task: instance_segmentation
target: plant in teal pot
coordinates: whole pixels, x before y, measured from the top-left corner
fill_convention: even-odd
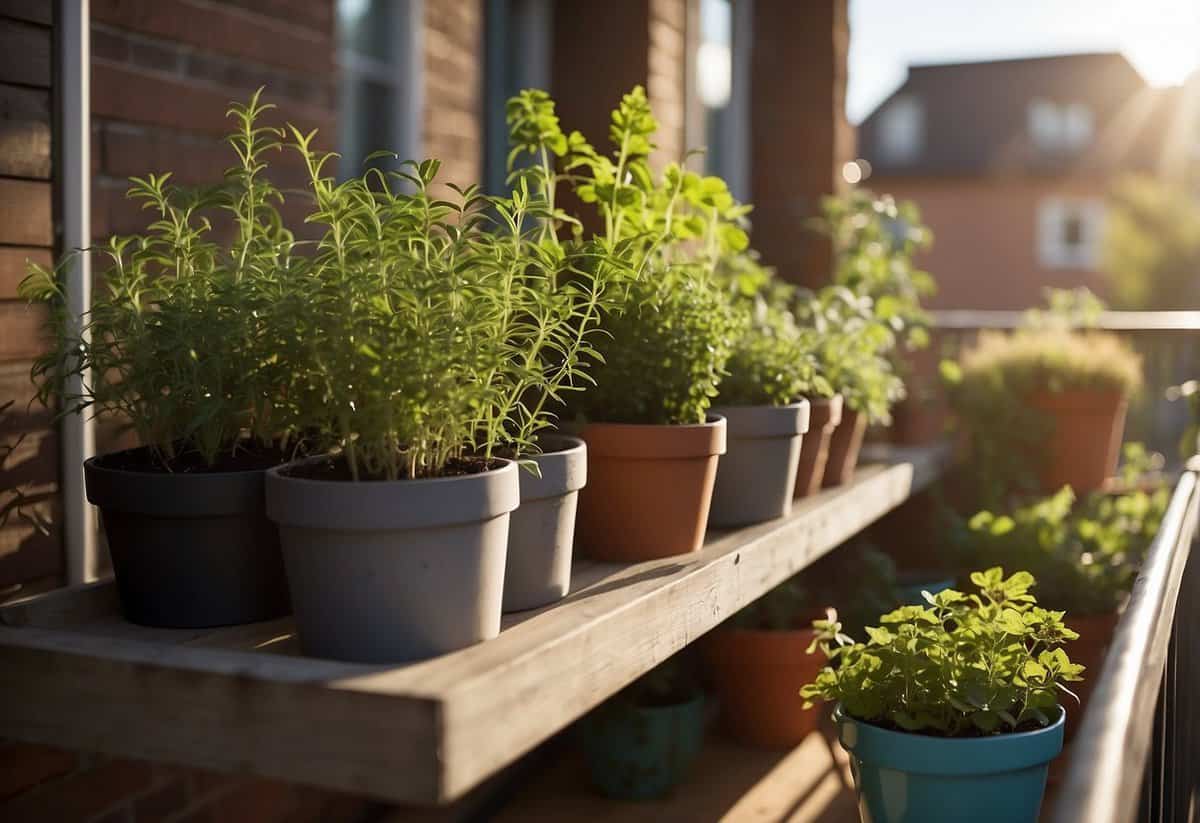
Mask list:
[[[1036,581],[1027,571],[1006,578],[1000,567],[970,574],[979,593],[967,594],[951,589],[926,596],[926,606],[904,606],[880,618],[880,627],[868,627],[866,643],[853,642],[835,621],[819,621],[817,645],[831,663],[800,693],[810,706],[814,700],[834,701],[840,743],[850,754],[862,819],[871,823],[933,823],[969,820],[979,823],[1024,823],[1038,820],[1049,764],[1062,750],[1065,720],[1059,694],[1070,694],[1066,683],[1080,681],[1083,667],[1071,661],[1061,646],[1079,636],[1063,624],[1064,613],[1040,608],[1029,591]]]

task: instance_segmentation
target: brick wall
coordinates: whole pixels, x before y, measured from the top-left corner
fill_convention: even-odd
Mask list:
[[[426,0],[424,5],[425,25],[423,35],[424,67],[423,156],[439,158],[442,162],[439,180],[462,186],[480,182],[482,175],[483,127],[482,122],[483,0]]]
[[[11,400],[13,405],[0,421],[0,449],[17,444],[16,449],[0,467],[0,505],[9,499],[9,489],[21,487],[37,512],[50,518],[53,530],[46,536],[15,516],[0,532],[0,600],[19,586],[31,591],[56,585],[62,571],[61,535],[57,525],[58,449],[51,416],[37,406],[29,406],[33,393],[29,378],[30,361],[43,349],[39,329],[43,315],[17,299],[17,286],[23,277],[26,259],[49,265],[54,244],[51,129],[52,43],[50,4],[1,0],[0,5],[0,405]]]
[[[651,161],[658,164],[681,160],[688,149],[693,147],[685,145],[687,106],[687,86],[686,73],[689,67],[687,56],[687,0],[649,0],[648,16],[647,94],[659,122],[658,148]]]

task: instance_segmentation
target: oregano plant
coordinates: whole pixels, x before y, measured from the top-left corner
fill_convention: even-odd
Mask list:
[[[836,618],[814,622],[819,634],[809,652],[820,650],[830,660],[815,680],[800,691],[807,708],[819,700],[836,701],[850,717],[889,729],[948,737],[970,737],[1039,728],[1055,722],[1061,694],[1072,694],[1066,684],[1082,680],[1083,667],[1072,662],[1062,646],[1079,635],[1063,624],[1064,612],[1040,608],[1030,591],[1036,583],[1032,575],[1023,571],[1006,576],[1000,566],[969,575],[978,592],[969,594],[953,590],[925,595],[926,605],[903,606],[881,617],[879,626],[866,628],[866,642],[856,642],[844,635]]]

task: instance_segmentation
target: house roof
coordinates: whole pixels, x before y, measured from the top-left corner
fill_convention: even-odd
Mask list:
[[[1014,173],[1055,174],[1083,171],[1109,173],[1117,168],[1151,168],[1158,150],[1155,123],[1164,116],[1164,93],[1151,89],[1123,55],[1116,53],[1086,53],[981,62],[911,66],[905,83],[864,120],[859,129],[859,153],[881,174],[979,176]],[[1076,147],[1051,149],[1033,138],[1030,110],[1035,101],[1053,111],[1070,109],[1091,120],[1091,137]],[[916,149],[908,154],[889,151],[888,128],[896,128],[896,108],[909,108],[907,119],[918,118]]]

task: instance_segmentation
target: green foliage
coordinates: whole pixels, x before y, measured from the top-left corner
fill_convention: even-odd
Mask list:
[[[867,643],[855,643],[843,633],[837,620],[818,621],[819,638],[813,643],[831,660],[814,681],[801,689],[806,708],[818,699],[839,702],[850,717],[894,729],[950,737],[987,735],[1049,725],[1055,718],[1059,691],[1067,692],[1066,683],[1082,680],[1082,666],[1072,663],[1061,646],[1079,635],[1063,626],[1063,612],[1040,608],[1029,591],[1036,581],[1027,571],[1005,578],[1000,566],[969,575],[980,593],[968,595],[951,589],[927,597],[927,606],[904,606],[880,617],[881,626],[867,628]]]
[[[77,252],[93,256],[98,288],[81,329],[67,315],[61,277],[69,258],[54,272],[34,265],[21,286],[22,297],[49,305],[50,335],[58,345],[35,362],[32,374],[44,403],[63,392],[67,377],[92,371],[80,395],[62,397],[63,411],[126,418],[166,469],[195,454],[209,466],[239,446],[244,433],[259,443],[273,441],[279,428],[274,399],[283,375],[263,319],[291,269],[293,237],[283,226],[278,210],[283,196],[267,181],[265,154],[278,148],[281,132],[258,123],[267,108],[257,91],[246,106],[234,105],[227,113],[237,126],[227,140],[239,159],[220,187],[186,188],[172,185],[169,173],[133,179],[128,195],[154,216],[143,234],[110,238],[104,246]],[[214,239],[212,215],[233,220],[232,241],[223,244]]]
[[[1200,452],[1200,381],[1190,380],[1180,385],[1169,387],[1167,391],[1167,398],[1172,401],[1185,400],[1189,406],[1191,421],[1181,437],[1179,450],[1181,455],[1184,459],[1189,459]]]
[[[817,338],[814,328],[801,326],[787,304],[794,290],[775,280],[773,272],[760,264],[755,252],[748,250],[722,257],[717,266],[716,277],[728,289],[736,309],[744,318],[743,332],[735,339],[727,366],[728,374],[720,383],[716,402],[720,405],[746,406],[767,405],[786,405],[807,397],[829,397],[834,390],[819,372],[816,358]]]
[[[625,290],[600,323],[608,338],[595,345],[604,361],[593,370],[596,386],[576,397],[575,408],[591,420],[652,424],[695,424],[703,422],[743,321],[724,290],[714,281],[713,272],[720,256],[745,249],[748,237],[738,223],[749,209],[736,203],[719,177],[702,177],[672,163],[656,178],[646,165],[657,123],[639,86],[624,97],[612,116],[610,136],[614,149],[612,158],[598,154],[581,139],[568,138],[570,157],[567,164],[579,199],[598,208],[605,232],[596,240],[610,266],[622,265],[633,275],[624,280]]]
[[[1112,191],[1106,214],[1102,268],[1107,275],[1115,304],[1120,308],[1141,310],[1194,308],[1200,305],[1200,285],[1195,274],[1200,270],[1200,208],[1192,191],[1181,185],[1146,176],[1133,176],[1120,181]]]
[[[927,346],[929,318],[919,303],[936,292],[936,284],[930,274],[917,268],[914,255],[932,245],[932,232],[922,223],[918,206],[908,201],[897,203],[891,195],[878,196],[866,189],[853,189],[845,194],[823,198],[820,228],[831,236],[834,248],[834,283],[873,300],[874,314],[911,348]]]
[[[1004,561],[1029,569],[1037,577],[1039,597],[1044,604],[1076,614],[1104,614],[1117,610],[1129,592],[1147,550],[1160,524],[1170,498],[1166,486],[1147,491],[1133,490],[1118,494],[1097,492],[1078,502],[1068,486],[1053,495],[1019,507],[1005,515],[982,510],[970,518],[960,538],[964,563],[974,566]]]
[[[802,301],[796,310],[801,322],[815,330],[818,372],[835,390],[843,395],[848,408],[866,414],[871,423],[890,423],[890,408],[904,396],[904,386],[887,354],[895,346],[895,335],[892,326],[875,314],[871,298],[857,295],[845,287],[830,286]]]
[[[875,622],[879,615],[890,611],[902,604],[898,586],[898,575],[895,563],[891,556],[861,539],[840,550],[837,557],[837,569],[832,581],[838,615],[845,633],[852,636],[861,636],[865,631],[865,627]]]

